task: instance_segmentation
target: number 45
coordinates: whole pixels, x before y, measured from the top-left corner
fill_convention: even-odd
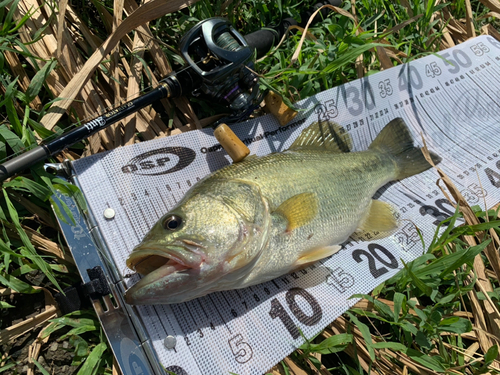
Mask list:
[[[426,72],[426,76],[432,78],[441,74],[441,70],[438,66],[436,62],[433,62],[429,64],[426,64],[425,68]]]

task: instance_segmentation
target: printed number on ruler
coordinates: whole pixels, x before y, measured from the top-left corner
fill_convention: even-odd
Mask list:
[[[479,203],[479,201],[487,196],[488,192],[476,183],[472,183],[465,189],[461,191],[461,193],[467,201],[470,204],[474,204]]]
[[[354,285],[355,281],[354,277],[350,274],[344,271],[341,267],[337,267],[336,269],[332,270],[326,266],[330,273],[326,278],[326,283],[334,287],[341,293],[343,293]]]
[[[394,236],[397,240],[401,247],[406,251],[410,250],[414,246],[419,242],[420,238],[416,228],[415,224],[411,223],[406,223],[401,229],[401,230],[395,233]]]
[[[426,74],[427,77],[434,78],[437,76],[441,75],[441,70],[437,64],[436,62],[431,62],[430,64],[426,64],[425,68]]]
[[[357,86],[351,85],[346,88],[344,84],[339,88],[341,91],[346,106],[349,112],[353,116],[359,116],[364,112],[365,108],[370,111],[376,107],[375,97],[374,92],[370,83],[367,78],[361,79],[361,91]]]
[[[315,298],[308,292],[304,289],[300,288],[291,288],[286,293],[285,298],[289,309],[299,322],[307,326],[314,326],[322,319],[322,311],[321,307]],[[279,318],[294,340],[300,337],[300,333],[295,323],[288,312],[278,299],[274,298],[271,302],[271,307],[269,314],[272,319]],[[309,316],[302,310],[296,300],[299,296],[307,302],[312,310],[312,314]]]
[[[492,45],[498,49],[500,49],[500,42],[491,36],[487,36],[487,39],[490,43]],[[482,50],[486,53],[488,51]]]
[[[490,52],[490,49],[482,42],[478,42],[480,43],[475,44],[470,47],[471,51],[477,56],[481,56],[485,54],[486,53]]]
[[[399,265],[397,260],[391,252],[384,247],[378,244],[372,243],[368,245],[368,251],[359,249],[353,251],[352,254],[353,259],[358,263],[363,262],[365,257],[368,261],[368,265],[370,272],[374,278],[377,278],[388,272],[387,267],[391,269],[397,269]],[[376,260],[384,266],[378,267]],[[380,255],[382,253],[387,259]]]
[[[393,89],[389,78],[379,82],[378,87],[380,91],[379,92],[379,93],[382,98],[386,98],[387,96],[391,96],[393,93]]]
[[[251,359],[253,355],[253,351],[251,347],[247,342],[243,341],[243,336],[240,334],[236,334],[228,340],[229,345],[234,356],[236,361],[241,364],[243,364],[247,362]]]
[[[470,57],[463,51],[459,49],[455,49],[451,52],[447,52],[439,54],[443,59],[444,65],[448,68],[448,72],[454,74],[460,72],[461,68],[468,68],[472,65],[472,61]]]
[[[324,103],[316,105],[314,109],[314,111],[318,116],[318,120],[321,121],[328,121],[334,119],[338,114],[338,109],[334,100],[330,99],[331,100],[326,100]]]
[[[170,192],[181,189],[186,189],[186,190],[193,186],[193,184],[201,180],[201,178],[200,177],[196,177],[196,182],[192,182],[191,180],[185,180],[185,182],[176,182],[169,184],[165,184],[165,187],[168,192]],[[126,205],[124,204],[128,203],[127,198],[122,197],[118,197],[118,200],[121,206]],[[136,192],[132,192],[131,194],[130,192],[130,197],[134,202],[139,200],[139,198]],[[141,196],[146,197],[148,197],[152,194],[146,188]]]
[[[434,202],[435,206],[429,205],[423,205],[419,211],[422,216],[430,215],[437,219],[432,223],[437,226],[441,223],[441,222],[454,215],[454,211],[455,209],[451,203],[446,199],[442,198],[438,199]],[[451,207],[451,210],[443,206],[447,205]]]
[[[417,68],[414,65],[406,64],[400,69],[399,76],[399,82],[398,87],[400,92],[407,91],[409,87],[412,89],[421,89],[423,86],[423,81]]]
[[[491,168],[486,168],[484,171],[486,174],[489,180],[494,187],[499,188],[500,186],[500,173],[497,171]],[[497,170],[500,170],[500,160],[498,160],[495,165]]]

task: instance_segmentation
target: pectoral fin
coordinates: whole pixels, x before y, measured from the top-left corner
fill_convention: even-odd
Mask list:
[[[356,231],[357,232],[361,232],[370,233],[374,236],[379,236],[380,232],[386,233],[391,232],[398,227],[398,222],[397,218],[398,214],[395,208],[388,203],[376,200],[372,200],[369,210],[363,221]]]
[[[325,258],[338,252],[342,248],[338,244],[333,246],[328,246],[320,248],[313,249],[309,252],[298,259],[294,265],[294,268],[301,267],[308,264],[313,263],[321,259]]]
[[[314,219],[318,212],[318,201],[316,195],[313,193],[301,193],[290,198],[281,204],[274,213],[281,215],[287,220],[287,226],[286,231],[289,232],[308,223]]]

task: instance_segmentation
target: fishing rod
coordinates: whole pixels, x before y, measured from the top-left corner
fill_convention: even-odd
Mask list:
[[[300,23],[292,18],[286,18],[277,26],[259,30],[245,36],[241,35],[226,19],[215,17],[200,22],[184,35],[179,45],[181,54],[188,68],[172,73],[161,81],[158,86],[147,93],[123,104],[119,107],[91,120],[51,141],[42,144],[22,154],[0,164],[0,182],[50,157],[98,132],[145,107],[165,98],[175,98],[184,95],[196,96],[203,95],[229,108],[231,114],[213,123],[214,135],[235,162],[242,160],[248,155],[249,150],[227,125],[245,120],[257,108],[264,99],[265,93],[261,93],[258,86],[259,77],[254,71],[254,57],[261,57],[277,44],[289,27],[293,25],[304,26],[313,12],[323,5],[340,6],[342,0],[331,0],[318,3],[308,12],[302,14]],[[324,8],[314,21],[321,19],[329,12]]]

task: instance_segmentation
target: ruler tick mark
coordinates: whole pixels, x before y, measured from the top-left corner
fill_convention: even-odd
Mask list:
[[[217,308],[217,306],[214,302],[211,295],[209,295],[211,294],[207,295],[211,301],[216,310],[218,314],[225,326],[228,330],[231,335],[232,333],[232,332],[226,322],[223,318],[220,312]]]

